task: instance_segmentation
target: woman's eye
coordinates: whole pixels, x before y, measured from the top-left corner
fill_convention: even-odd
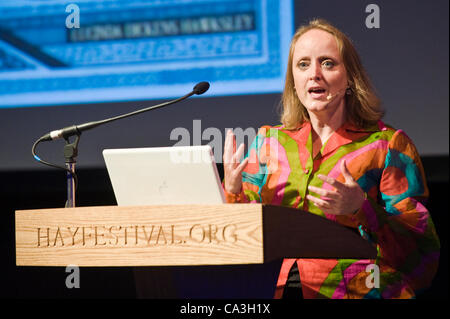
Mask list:
[[[335,65],[334,64],[332,61],[328,60],[325,61],[321,64],[326,68],[331,68]]]
[[[305,61],[301,61],[298,63],[298,67],[302,69],[303,69],[308,67],[308,63]]]

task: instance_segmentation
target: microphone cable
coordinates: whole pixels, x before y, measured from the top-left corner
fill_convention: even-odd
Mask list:
[[[72,171],[69,169],[67,167],[52,163],[42,160],[36,153],[36,148],[39,143],[43,141],[43,138],[40,138],[33,144],[32,149],[32,154],[35,159],[39,162],[45,165],[56,168],[64,170],[72,175],[74,179],[75,189],[76,191],[78,184],[78,178],[76,172]]]

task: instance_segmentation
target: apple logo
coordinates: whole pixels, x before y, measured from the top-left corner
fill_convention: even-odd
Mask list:
[[[167,182],[164,180],[162,184],[158,187],[159,194],[162,196],[164,196],[166,194],[168,187]]]

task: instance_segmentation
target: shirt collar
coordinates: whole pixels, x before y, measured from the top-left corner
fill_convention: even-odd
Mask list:
[[[354,124],[349,121],[347,121],[337,130],[333,133],[322,148],[321,152],[322,156],[324,156],[332,152],[338,148],[342,146],[353,142],[363,137],[373,133],[381,130],[381,127],[384,127],[384,123],[380,121],[376,124],[363,128],[358,126]],[[298,126],[299,131],[298,134],[298,139],[300,144],[306,146],[309,138],[311,134],[311,122],[304,122]]]

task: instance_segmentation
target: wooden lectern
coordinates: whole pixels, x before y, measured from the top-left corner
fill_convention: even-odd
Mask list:
[[[218,205],[118,206],[86,207],[16,211],[16,265],[21,266],[63,266],[72,265],[92,267],[139,266],[185,266],[261,264],[286,257],[317,258],[349,258],[362,259],[375,258],[377,253],[375,247],[363,239],[353,230],[319,216],[291,208],[258,204],[224,204]]]

